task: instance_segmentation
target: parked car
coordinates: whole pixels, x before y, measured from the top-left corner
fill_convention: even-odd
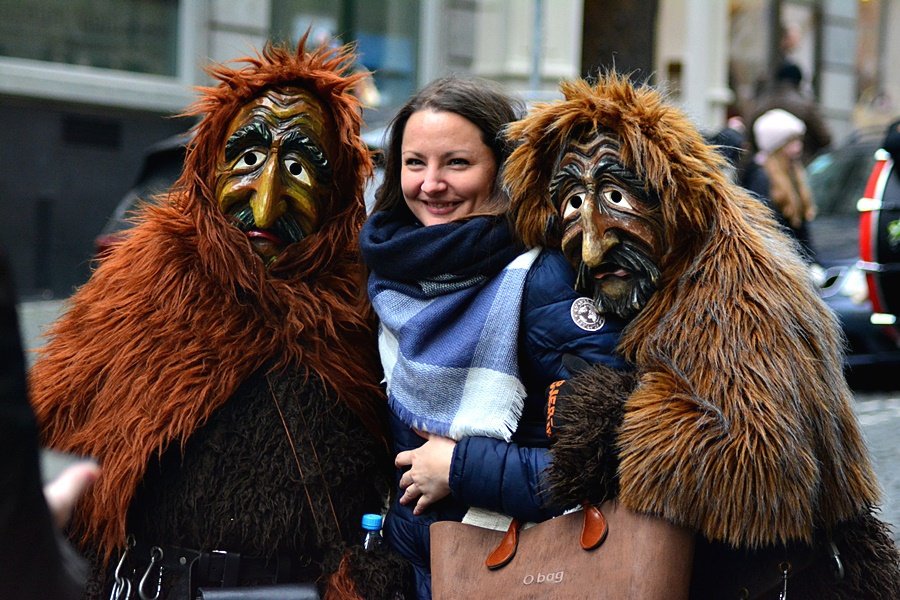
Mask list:
[[[100,232],[94,239],[95,256],[102,256],[116,240],[120,238],[123,232],[131,226],[130,218],[140,202],[152,199],[155,195],[168,190],[180,175],[185,157],[186,144],[190,139],[190,134],[184,133],[167,138],[146,148],[139,172],[134,184],[122,198]]]
[[[818,215],[811,225],[813,242],[817,255],[817,261],[825,268],[838,264],[854,263],[859,257],[858,213],[857,202],[863,196],[869,175],[875,163],[875,156],[883,137],[883,131],[867,131],[853,136],[841,147],[819,155],[807,167],[808,180],[818,209]]]
[[[872,322],[873,308],[865,272],[860,269],[860,213],[857,207],[861,198],[865,196],[867,182],[876,164],[876,157],[885,132],[881,131],[859,133],[841,147],[818,156],[807,166],[807,175],[820,213],[811,224],[811,235],[817,261],[825,270],[824,281],[820,288],[822,296],[839,317],[847,342],[846,367],[855,384],[861,385],[888,366],[900,365],[900,337],[895,326],[888,324],[876,324]],[[900,386],[900,382],[894,385],[890,378],[880,378],[876,384],[882,387],[886,385]]]

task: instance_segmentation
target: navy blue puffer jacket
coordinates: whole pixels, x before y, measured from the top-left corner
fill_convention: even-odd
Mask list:
[[[590,301],[574,292],[575,273],[559,251],[544,250],[532,266],[526,278],[519,336],[519,371],[528,395],[519,425],[511,443],[488,437],[469,437],[459,440],[455,448],[450,471],[451,495],[433,505],[421,516],[413,516],[411,506],[403,506],[395,499],[384,524],[386,540],[412,563],[416,573],[418,599],[430,599],[430,540],[428,528],[432,522],[443,520],[461,520],[470,505],[505,513],[524,521],[540,521],[560,514],[565,507],[552,506],[546,500],[542,473],[549,464],[548,441],[545,431],[545,390],[552,381],[572,377],[561,361],[564,354],[572,354],[591,364],[599,363],[616,368],[628,368],[615,351],[624,323],[616,318],[598,315],[591,307]],[[393,415],[391,424],[395,453],[420,447],[425,441]]]

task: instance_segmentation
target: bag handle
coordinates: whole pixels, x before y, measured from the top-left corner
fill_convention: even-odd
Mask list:
[[[513,518],[506,533],[503,537],[498,545],[488,556],[485,563],[488,569],[494,570],[501,568],[510,562],[514,556],[517,550],[519,533],[521,525],[518,519]]]
[[[608,533],[608,523],[602,511],[596,506],[586,501],[582,503],[583,509],[583,523],[580,541],[581,547],[586,551],[594,550],[600,546],[606,538]],[[484,562],[489,570],[497,570],[508,564],[516,554],[521,526],[517,518],[512,520],[506,533],[497,546],[488,556]]]
[[[608,523],[600,508],[586,501],[583,504],[584,521],[580,541],[582,548],[586,551],[594,550],[600,546],[606,539],[608,532]]]

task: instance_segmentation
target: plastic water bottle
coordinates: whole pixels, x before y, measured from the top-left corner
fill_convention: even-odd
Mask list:
[[[379,514],[364,514],[362,518],[363,542],[363,549],[370,552],[377,551],[383,546],[384,542],[381,531],[382,525],[382,516]]]

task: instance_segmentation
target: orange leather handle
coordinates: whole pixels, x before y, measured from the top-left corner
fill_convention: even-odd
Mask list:
[[[606,518],[598,507],[585,501],[583,507],[584,516],[583,527],[581,537],[581,545],[584,550],[592,550],[600,546],[606,538],[608,533],[608,524]]]
[[[582,548],[587,551],[592,550],[600,546],[606,538],[608,533],[608,524],[606,519],[599,508],[587,502],[583,502],[583,524],[580,542]],[[517,550],[521,525],[517,519],[513,519],[506,533],[497,546],[488,556],[485,561],[487,568],[491,570],[500,569],[509,563],[515,555]]]
[[[490,553],[485,562],[486,566],[491,570],[499,569],[509,563],[516,554],[518,543],[519,531],[521,526],[517,519],[513,519],[510,524],[508,530],[497,547]]]

